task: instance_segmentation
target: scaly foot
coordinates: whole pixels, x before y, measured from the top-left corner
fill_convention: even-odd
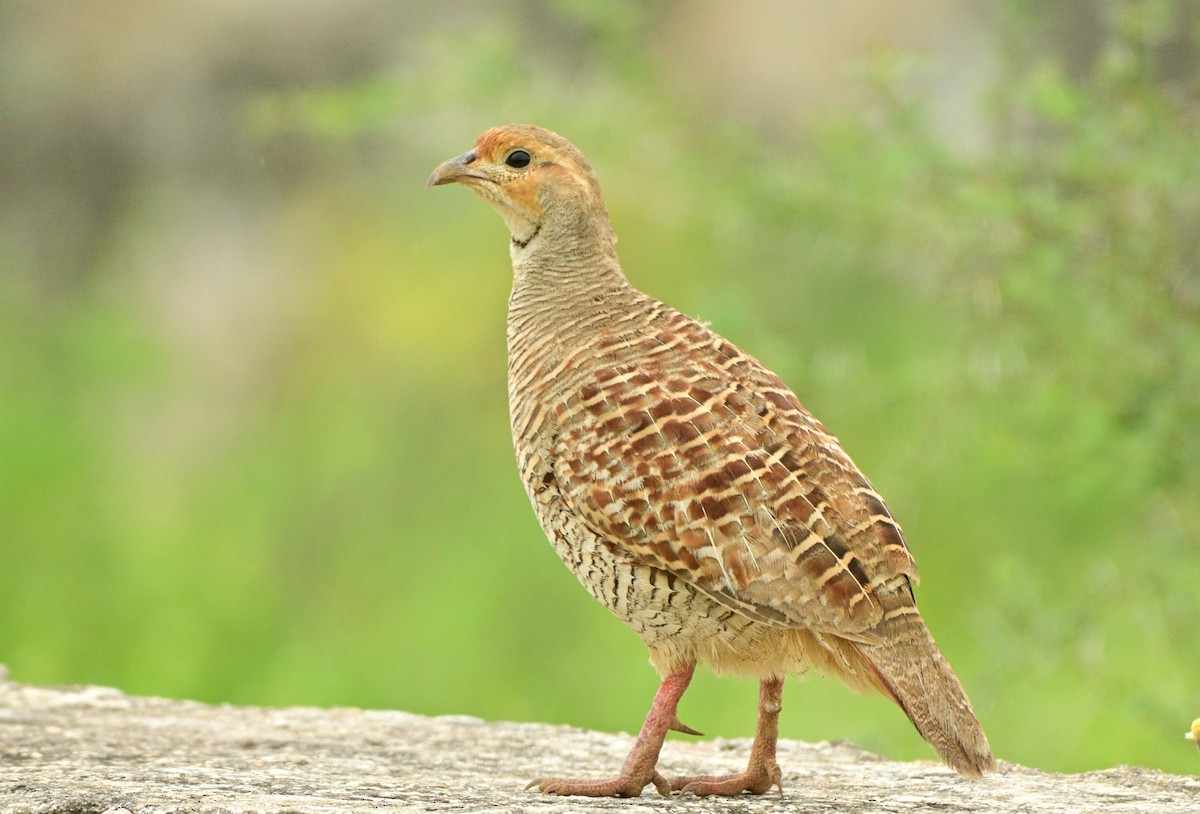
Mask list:
[[[760,681],[758,723],[747,769],[744,773],[721,775],[678,777],[670,781],[671,790],[682,794],[734,796],[743,793],[762,794],[777,786],[782,796],[781,772],[776,760],[776,745],[778,733],[778,718],[781,708],[783,677],[768,677]]]
[[[673,791],[668,781],[657,772],[656,765],[663,740],[668,730],[699,734],[679,721],[676,713],[677,703],[691,680],[695,663],[686,663],[664,677],[635,744],[626,758],[618,775],[610,779],[598,780],[543,778],[530,782],[525,789],[536,788],[543,793],[595,797],[637,797],[647,785],[653,784],[660,794],[667,796]]]
[[[670,783],[655,770],[649,777],[622,774],[606,780],[590,780],[555,778],[544,778],[532,781],[527,785],[525,789],[535,788],[544,793],[565,796],[611,797],[634,797],[640,795],[645,786],[653,784],[661,795],[668,796],[672,790]]]
[[[766,793],[773,787],[777,787],[782,796],[781,772],[777,764],[773,762],[769,764],[761,764],[742,773],[723,775],[689,776],[672,778],[669,782],[671,790],[683,794],[694,794],[698,796],[735,796],[745,792],[756,794]]]

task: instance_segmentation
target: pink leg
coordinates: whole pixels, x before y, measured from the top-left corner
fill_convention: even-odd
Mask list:
[[[778,737],[778,718],[781,707],[783,677],[772,677],[760,681],[758,721],[747,770],[743,773],[726,775],[677,777],[670,781],[671,789],[685,794],[692,793],[699,796],[716,795],[736,795],[746,792],[761,794],[776,786],[782,795],[781,771],[776,761],[776,745]]]
[[[647,784],[653,783],[660,794],[667,795],[672,791],[670,785],[656,770],[657,760],[667,731],[672,729],[697,734],[679,722],[676,715],[677,706],[692,677],[695,665],[691,663],[674,671],[663,679],[634,746],[626,758],[617,777],[601,780],[588,780],[553,778],[544,778],[532,781],[526,788],[536,787],[544,793],[597,797],[615,796],[620,797],[639,796]]]

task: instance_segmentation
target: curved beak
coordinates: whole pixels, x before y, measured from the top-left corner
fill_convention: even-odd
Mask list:
[[[454,182],[464,177],[481,177],[470,172],[469,167],[477,158],[477,154],[473,150],[444,162],[436,167],[427,182],[426,187],[430,187]]]

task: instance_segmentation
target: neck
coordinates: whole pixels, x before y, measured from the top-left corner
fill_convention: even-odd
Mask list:
[[[516,322],[525,330],[548,333],[566,339],[601,330],[611,322],[610,315],[627,312],[633,301],[640,296],[629,284],[621,271],[611,238],[556,240],[556,230],[544,224],[528,241],[513,240],[511,247],[514,277],[509,306],[510,325]]]

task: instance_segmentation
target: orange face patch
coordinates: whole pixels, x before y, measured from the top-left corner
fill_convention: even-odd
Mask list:
[[[538,178],[536,173],[529,173],[504,182],[503,186],[504,192],[513,207],[524,213],[534,221],[539,221],[544,213],[538,198]]]
[[[505,197],[512,206],[535,220],[539,220],[543,213],[542,206],[538,198],[539,178],[547,170],[555,170],[561,158],[552,145],[548,144],[534,132],[526,132],[526,127],[509,125],[490,129],[480,136],[475,145],[475,151],[481,160],[502,167],[508,154],[517,149],[524,149],[531,154],[533,171],[519,174],[502,182]]]

